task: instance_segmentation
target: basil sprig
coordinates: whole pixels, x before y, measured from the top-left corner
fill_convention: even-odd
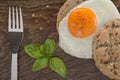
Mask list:
[[[49,65],[51,69],[52,70],[60,75],[65,78],[67,73],[66,67],[64,62],[61,58],[57,57],[53,57],[53,55],[56,49],[56,45],[55,41],[51,39],[47,39],[44,44],[30,44],[24,47],[26,53],[31,57],[35,59],[35,61],[32,68],[32,71],[37,71],[45,68]]]

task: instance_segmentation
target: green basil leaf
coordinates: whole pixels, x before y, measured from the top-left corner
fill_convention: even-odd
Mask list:
[[[51,57],[54,52],[55,52],[56,46],[55,41],[51,39],[47,39],[44,44],[44,52],[47,56]]]
[[[50,68],[54,71],[58,73],[60,75],[65,78],[67,73],[66,67],[63,61],[63,60],[58,57],[54,57],[50,59]]]
[[[38,58],[44,57],[45,56],[41,53],[40,48],[41,45],[39,44],[31,44],[24,47],[26,53],[33,58],[37,59]]]
[[[37,59],[33,65],[32,70],[33,71],[37,71],[42,69],[48,66],[48,58],[43,58],[41,59]]]
[[[45,50],[44,45],[41,45],[40,48],[41,53],[45,55],[46,55],[45,52]]]

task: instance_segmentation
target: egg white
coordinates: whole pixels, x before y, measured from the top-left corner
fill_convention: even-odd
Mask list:
[[[59,26],[58,30],[59,36],[59,46],[67,53],[73,56],[80,58],[92,58],[92,41],[94,36],[97,31],[103,28],[105,23],[109,22],[111,19],[115,18],[119,18],[120,16],[120,15],[117,9],[114,4],[113,4],[111,0],[89,0],[87,1],[86,1],[76,7],[69,12],[63,19],[60,23]],[[72,36],[68,29],[68,19],[69,15],[74,9],[79,8],[81,7],[85,7],[91,9],[96,15],[98,23],[98,25],[95,32],[91,35],[89,37],[83,38],[76,38]]]

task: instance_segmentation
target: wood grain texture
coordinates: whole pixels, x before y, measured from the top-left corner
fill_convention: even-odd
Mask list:
[[[24,24],[25,32],[25,37],[19,50],[19,57],[18,62],[19,70],[19,80],[111,80],[105,76],[97,70],[94,64],[94,62],[93,60],[89,60],[79,59],[71,56],[67,54],[58,46],[57,45],[57,49],[55,53],[55,56],[60,56],[65,62],[65,63],[67,66],[68,73],[66,79],[64,79],[60,76],[49,69],[49,67],[37,72],[32,72],[31,70],[34,60],[27,55],[24,51],[23,47],[28,44],[31,43],[43,43],[48,37],[51,38],[55,39],[55,40],[58,44],[58,34],[56,28],[56,20],[57,14],[60,8],[64,3],[67,0],[0,0],[0,80],[10,80],[10,69],[11,59],[11,55],[9,47],[9,44],[7,36],[7,30],[8,6],[21,6],[23,11]],[[115,3],[119,10],[120,10],[120,1],[118,0],[113,0],[114,4]]]

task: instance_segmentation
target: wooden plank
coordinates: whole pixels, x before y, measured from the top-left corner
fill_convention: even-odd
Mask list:
[[[18,63],[19,69],[19,80],[64,80],[62,77],[50,70],[49,67],[37,72],[32,72],[31,70],[34,60],[27,55],[24,51],[23,47],[28,44],[31,43],[42,43],[48,38],[53,38],[58,44],[58,34],[56,28],[56,17],[60,7],[61,7],[66,0],[0,0],[0,80],[10,80],[10,65],[11,55],[9,47],[9,44],[7,36],[7,20],[8,10],[8,6],[16,6],[18,5],[22,6],[23,12],[24,21],[25,33],[25,37],[23,42],[21,46],[20,45],[19,56],[19,65]],[[64,60],[68,70],[67,78],[65,80],[111,80],[105,76],[97,70],[94,64],[94,61],[89,59],[90,60],[79,59],[71,56],[67,54],[62,50],[61,50],[59,46],[57,46],[57,51],[56,49],[55,55],[56,55],[60,56]],[[120,10],[120,1],[118,0],[113,0],[114,4],[115,3],[119,10]]]

